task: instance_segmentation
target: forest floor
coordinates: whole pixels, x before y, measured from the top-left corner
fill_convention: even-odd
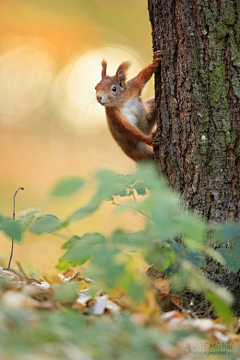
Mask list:
[[[94,283],[89,279],[83,278],[80,273],[73,270],[54,276],[43,275],[41,279],[28,277],[19,263],[17,272],[0,269],[0,360],[52,360],[135,359],[182,359],[187,360],[196,359],[240,359],[240,336],[239,332],[240,322],[238,318],[233,318],[230,324],[226,324],[221,318],[213,318],[210,307],[203,301],[197,301],[192,294],[185,295],[187,299],[171,293],[169,283],[167,279],[150,276],[149,280],[152,284],[152,289],[147,294],[145,301],[138,305],[134,304],[126,294],[121,292],[110,294],[103,292],[94,293]]]

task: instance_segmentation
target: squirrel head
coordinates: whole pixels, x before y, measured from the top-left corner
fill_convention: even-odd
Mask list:
[[[122,101],[125,88],[125,84],[127,75],[127,71],[130,66],[130,62],[125,62],[121,63],[118,67],[115,75],[110,77],[106,75],[107,67],[107,63],[104,59],[102,62],[102,70],[101,74],[102,78],[100,82],[96,85],[96,97],[98,102],[102,105],[107,107],[111,106],[115,107],[120,105]]]

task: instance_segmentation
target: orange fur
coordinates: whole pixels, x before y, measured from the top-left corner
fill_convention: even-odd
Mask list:
[[[106,76],[107,63],[104,59],[101,64],[102,66],[102,71],[101,75],[102,79]]]
[[[152,139],[150,133],[157,119],[155,108],[154,98],[143,103],[140,97],[143,87],[151,77],[158,65],[161,59],[162,51],[156,51],[154,61],[142,70],[136,77],[126,82],[127,72],[130,65],[129,61],[121,63],[116,72],[115,76],[110,77],[106,75],[107,64],[104,59],[102,63],[102,79],[96,87],[96,93],[97,99],[101,105],[105,106],[107,120],[110,131],[113,137],[127,155],[135,161],[150,159],[154,159],[153,149],[152,148],[158,144],[156,136]]]

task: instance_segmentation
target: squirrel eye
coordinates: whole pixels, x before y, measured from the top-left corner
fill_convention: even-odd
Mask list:
[[[114,92],[116,92],[117,89],[116,86],[113,86],[111,90]]]
[[[98,86],[95,86],[95,91],[97,87]]]

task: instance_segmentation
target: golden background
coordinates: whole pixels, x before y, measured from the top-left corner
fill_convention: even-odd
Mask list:
[[[151,31],[148,15],[146,0],[123,0],[119,1],[99,0],[1,0],[0,5],[1,42],[0,71],[0,214],[11,216],[13,192],[20,186],[26,188],[18,194],[16,202],[17,212],[31,207],[40,209],[43,214],[52,213],[63,219],[84,204],[92,194],[91,177],[95,170],[103,167],[111,169],[119,173],[128,173],[136,167],[135,163],[126,157],[111,137],[108,130],[104,114],[104,108],[96,102],[94,87],[100,79],[101,67],[100,63],[103,57],[108,61],[108,73],[112,76],[121,61],[130,60],[132,64],[130,75],[134,75],[152,60]],[[35,272],[51,271],[62,253],[61,246],[64,240],[51,234],[36,236],[27,232],[22,243],[15,246],[14,259],[20,261],[23,266],[30,268]],[[113,214],[114,206],[106,201],[95,215],[70,226],[70,233],[81,235],[87,232],[97,231],[107,235],[115,228],[135,229],[141,225],[141,220],[132,214]],[[83,191],[71,198],[63,199],[56,199],[49,196],[49,192],[53,185],[61,179],[73,175],[88,177],[90,183]],[[0,260],[6,263],[9,256],[11,242],[0,232]],[[153,80],[145,91],[144,97],[153,96]]]

